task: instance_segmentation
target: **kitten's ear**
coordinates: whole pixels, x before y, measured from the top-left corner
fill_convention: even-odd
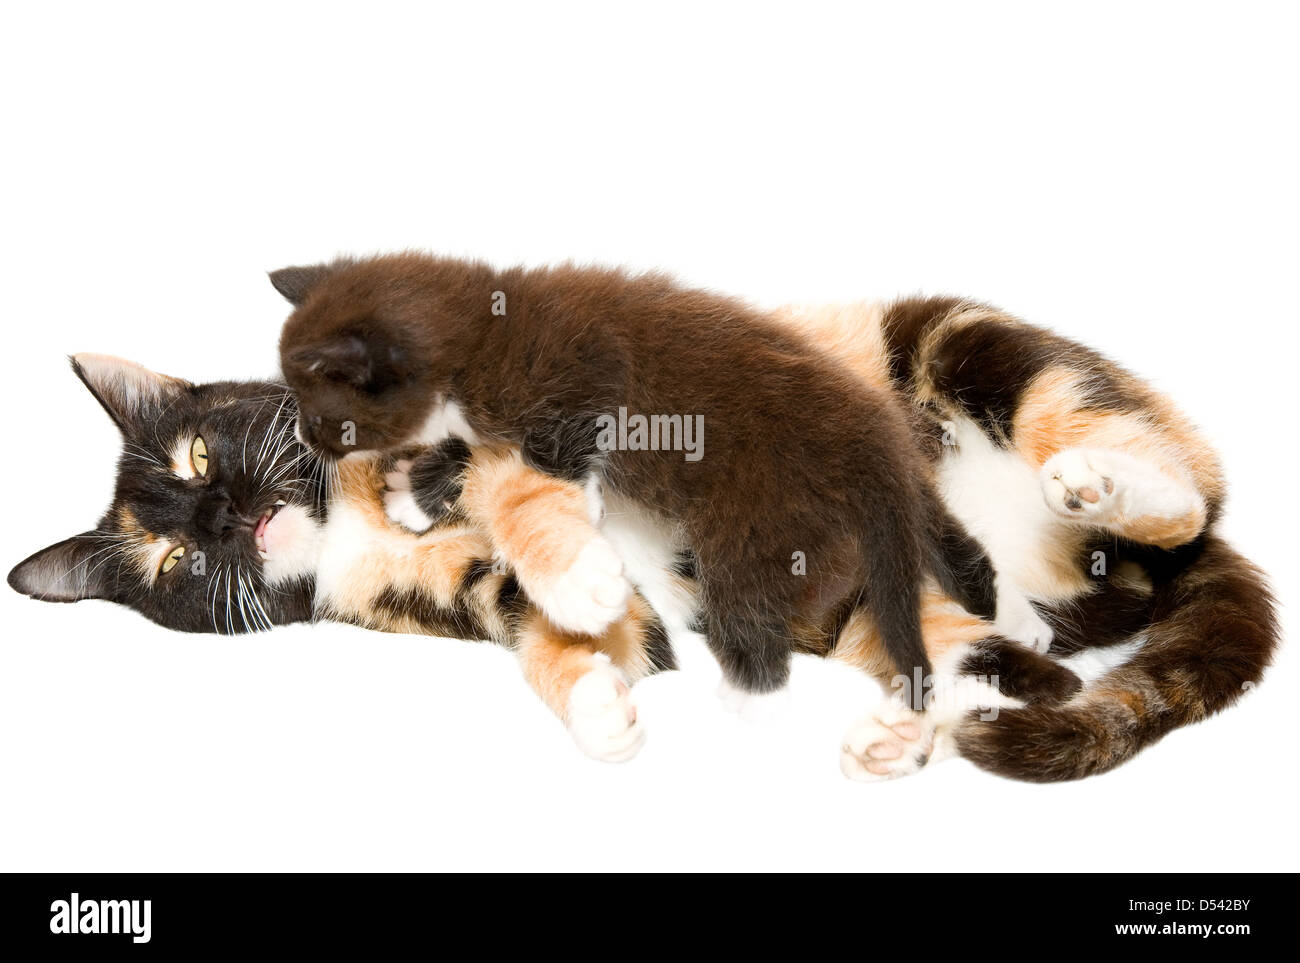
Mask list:
[[[33,555],[18,565],[9,573],[8,583],[14,590],[42,601],[72,602],[88,598],[110,598],[111,589],[106,576],[108,566],[100,563],[111,549],[103,532],[89,531],[55,544]]]
[[[300,367],[324,379],[345,383],[361,391],[376,394],[405,380],[407,369],[404,351],[397,346],[375,336],[364,338],[356,334],[341,334],[321,344],[297,350],[290,355],[288,360],[296,367]]]
[[[296,307],[302,304],[315,286],[327,277],[331,271],[330,265],[323,264],[308,266],[291,266],[268,273],[269,279],[278,292]]]
[[[159,413],[180,394],[193,387],[190,383],[180,379],[158,374],[138,364],[111,356],[91,353],[79,353],[70,358],[73,370],[101,404],[124,434],[130,434],[133,428],[141,422],[152,423]]]

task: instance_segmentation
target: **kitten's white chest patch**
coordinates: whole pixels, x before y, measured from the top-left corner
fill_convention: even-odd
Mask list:
[[[449,438],[456,437],[471,445],[480,444],[480,438],[467,421],[459,404],[453,399],[438,396],[432,410],[424,423],[411,440],[413,444],[436,445]]]

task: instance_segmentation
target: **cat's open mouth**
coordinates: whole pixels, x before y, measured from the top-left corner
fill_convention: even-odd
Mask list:
[[[260,557],[264,560],[270,559],[266,538],[267,530],[275,516],[287,503],[283,500],[278,500],[275,504],[263,513],[256,524],[253,533],[254,541]]]

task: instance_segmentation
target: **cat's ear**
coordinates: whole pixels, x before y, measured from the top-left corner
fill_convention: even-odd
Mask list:
[[[290,363],[323,379],[345,383],[356,389],[375,395],[405,380],[407,373],[406,354],[400,347],[376,336],[362,337],[354,333],[336,335],[319,344],[297,350],[288,357]]]
[[[277,291],[295,307],[300,306],[316,286],[330,274],[332,267],[326,263],[309,266],[290,266],[269,273],[269,279]]]
[[[101,404],[124,434],[131,434],[134,427],[142,422],[151,424],[166,406],[173,402],[178,395],[193,387],[190,383],[180,379],[158,374],[138,364],[111,356],[91,353],[79,353],[70,358],[73,370]]]
[[[88,598],[111,598],[111,587],[107,578],[108,566],[101,563],[114,546],[105,540],[110,537],[98,531],[90,531],[47,547],[19,564],[9,573],[8,583],[14,590],[42,601],[72,602]]]

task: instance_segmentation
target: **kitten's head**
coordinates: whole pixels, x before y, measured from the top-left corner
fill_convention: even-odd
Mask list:
[[[427,416],[436,394],[445,389],[450,352],[446,349],[457,312],[446,309],[432,276],[439,263],[417,255],[396,255],[359,261],[341,260],[325,265],[285,268],[269,275],[274,286],[295,308],[284,326],[280,340],[281,368],[300,405],[299,438],[323,452],[338,458],[355,451],[392,451],[410,442]]]
[[[48,602],[101,598],[130,606],[161,625],[180,630],[239,633],[310,618],[317,538],[325,503],[321,463],[292,435],[296,412],[289,390],[277,384],[225,382],[197,385],[157,374],[130,362],[98,354],[75,355],[72,367],[121,430],[123,442],[113,503],[96,528],[48,547],[12,569],[8,583],[17,591]]]

